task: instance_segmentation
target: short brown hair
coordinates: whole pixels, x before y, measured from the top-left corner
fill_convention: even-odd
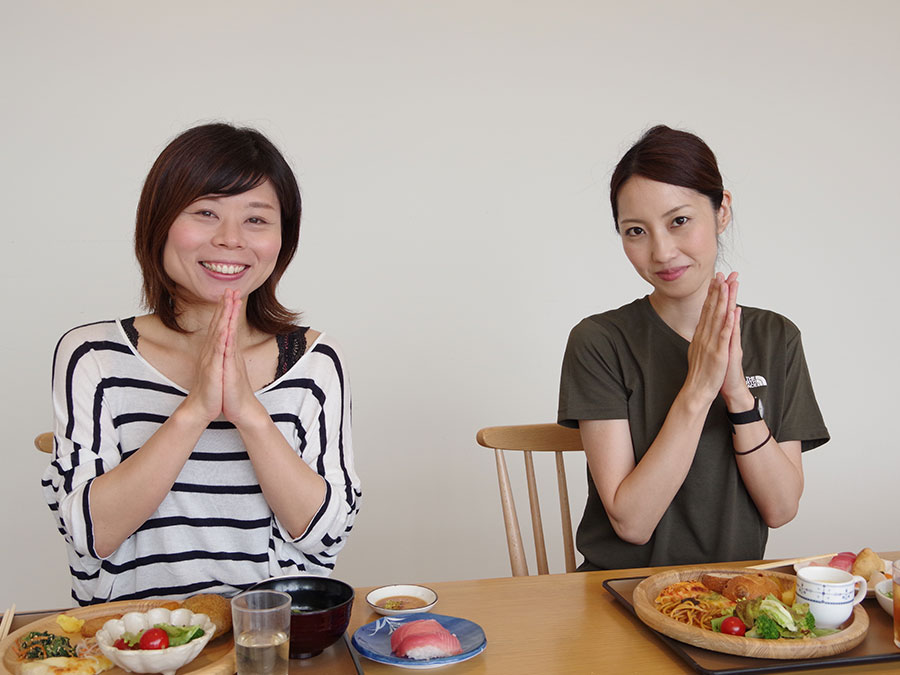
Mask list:
[[[263,284],[246,298],[247,318],[251,326],[268,334],[279,334],[291,331],[298,315],[281,305],[275,297],[275,287],[297,250],[301,212],[301,200],[296,178],[283,156],[264,135],[252,128],[240,128],[222,122],[192,127],[172,140],[157,158],[145,181],[137,208],[134,245],[137,259],[143,275],[143,298],[145,306],[156,314],[168,328],[185,333],[178,322],[174,304],[175,284],[163,268],[163,253],[169,230],[179,213],[197,199],[206,195],[233,195],[243,193],[269,180],[279,200],[281,223],[281,247],[273,271]]]
[[[715,155],[703,140],[689,132],[672,129],[664,125],[658,125],[647,131],[625,154],[616,166],[610,182],[610,197],[615,226],[618,232],[618,193],[626,181],[633,176],[637,175],[659,182],[690,188],[708,197],[715,212],[722,205],[724,188]]]

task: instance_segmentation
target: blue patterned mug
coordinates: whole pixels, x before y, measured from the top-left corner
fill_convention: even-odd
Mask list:
[[[806,602],[816,621],[816,626],[820,628],[837,628],[849,618],[855,605],[865,598],[867,590],[867,583],[865,578],[842,570],[825,566],[808,566],[797,571],[796,594],[796,603]]]

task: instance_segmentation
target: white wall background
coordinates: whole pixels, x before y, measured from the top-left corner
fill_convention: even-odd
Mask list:
[[[285,151],[299,175],[305,210],[299,254],[281,287],[282,299],[343,342],[354,387],[354,441],[365,493],[362,512],[335,574],[355,585],[508,575],[492,454],[474,444],[480,426],[555,420],[558,372],[568,329],[585,315],[624,304],[647,290],[625,260],[611,225],[607,181],[618,156],[651,124],[662,122],[699,132],[716,151],[737,211],[736,234],[726,259],[742,275],[741,302],[782,311],[801,327],[817,394],[834,440],[805,457],[807,485],[799,517],[770,537],[769,556],[791,556],[858,548],[900,549],[895,516],[887,507],[897,456],[896,286],[900,243],[896,198],[900,144],[900,2],[867,0],[638,1],[634,2],[466,0],[431,2],[408,0],[317,2],[3,0],[0,40],[3,147],[0,169],[2,330],[0,412],[5,449],[0,490],[3,547],[0,562],[0,607],[59,607],[70,602],[65,550],[40,493],[39,480],[47,458],[32,449],[32,437],[50,426],[49,383],[51,353],[60,334],[76,324],[138,313],[139,279],[131,251],[134,210],[144,175],[169,138],[195,123],[220,119],[259,127]],[[576,517],[584,495],[583,458],[571,458]]]

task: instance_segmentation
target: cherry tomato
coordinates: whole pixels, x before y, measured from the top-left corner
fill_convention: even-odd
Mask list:
[[[739,636],[743,636],[746,631],[746,626],[738,617],[732,616],[723,620],[720,629],[723,634],[727,634]]]
[[[133,648],[122,638],[118,638],[114,643],[114,647],[121,650],[130,650]]]
[[[169,637],[165,630],[153,627],[148,629],[141,635],[139,643],[139,648],[143,650],[152,650],[169,648]]]

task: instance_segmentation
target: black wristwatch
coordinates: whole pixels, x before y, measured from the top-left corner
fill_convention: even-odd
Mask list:
[[[728,418],[733,425],[737,425],[746,424],[763,420],[764,416],[764,410],[762,401],[758,397],[754,397],[754,407],[746,412],[734,413],[727,411]]]

